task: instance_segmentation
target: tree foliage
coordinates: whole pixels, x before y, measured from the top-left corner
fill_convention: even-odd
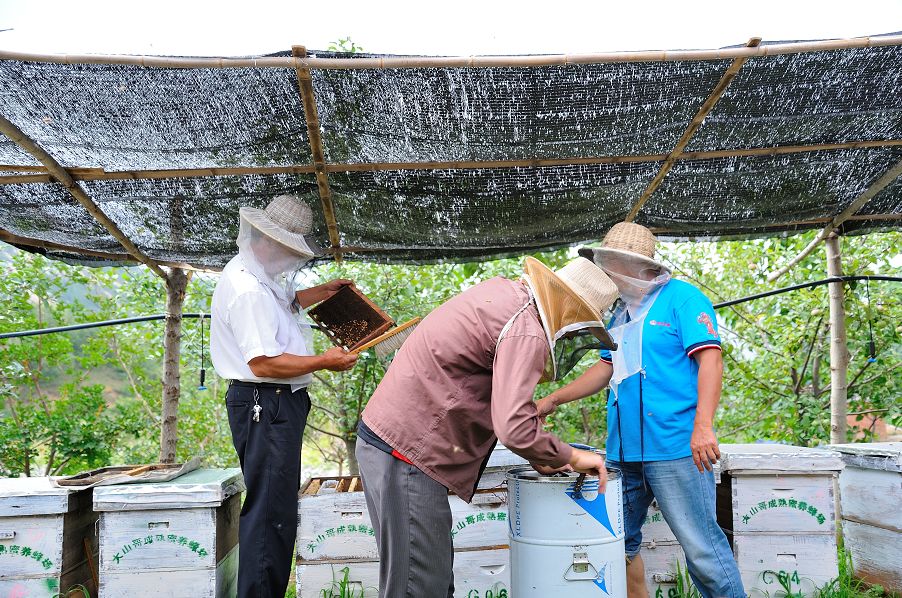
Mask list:
[[[724,344],[725,376],[723,401],[719,414],[721,439],[744,442],[767,439],[808,446],[829,442],[830,412],[830,330],[827,286],[822,286],[752,301],[717,311]],[[857,419],[865,437],[872,437],[878,418],[895,426],[901,425],[899,368],[902,357],[899,322],[902,315],[898,282],[872,282],[845,285],[845,303],[848,345],[852,357],[849,368],[849,410]],[[811,239],[811,233],[785,239],[775,238],[741,242],[697,243],[669,246],[666,252],[678,275],[702,288],[714,302],[754,294],[777,286],[766,282],[766,275],[796,255]],[[900,233],[888,233],[844,238],[842,243],[844,274],[900,274]],[[778,282],[785,286],[827,278],[823,246]],[[872,329],[877,359],[869,360],[869,338]]]
[[[0,471],[5,475],[38,475],[72,473],[106,465],[156,462],[159,451],[163,322],[147,322],[6,340],[0,341]],[[0,298],[9,307],[0,318],[0,333],[164,312],[165,294],[163,283],[145,268],[78,268],[23,252],[12,252],[9,259],[0,263]],[[184,324],[179,458],[183,460],[201,452],[212,465],[232,465],[238,463],[231,448],[224,406],[212,393],[221,391],[221,381],[211,380],[211,391],[195,390],[200,342],[197,320]],[[190,286],[185,311],[207,311],[214,279],[196,277]]]
[[[154,462],[159,451],[163,323],[150,322],[0,341],[0,475],[71,473],[105,465]],[[722,441],[747,442],[767,440],[814,446],[829,440],[829,321],[826,286],[761,299],[718,310],[725,354],[725,383],[717,430]],[[0,333],[163,312],[166,298],[163,283],[144,268],[88,268],[71,266],[11,249],[0,263],[0,298],[7,307],[0,315]],[[875,433],[877,420],[902,426],[899,367],[902,362],[902,311],[898,283],[847,284],[845,299],[851,363],[849,373],[849,410],[867,435]],[[338,277],[353,278],[360,288],[399,323],[427,313],[447,299],[481,281],[498,275],[514,278],[520,276],[522,259],[506,259],[476,263],[407,266],[351,263],[319,265],[310,276],[311,285]],[[765,275],[797,253],[813,237],[810,233],[794,237],[712,243],[662,244],[662,256],[673,266],[675,275],[699,286],[715,303],[775,288]],[[311,393],[314,405],[305,437],[304,461],[315,471],[356,471],[353,452],[359,415],[385,371],[374,355],[365,352],[354,369],[344,373],[318,372]],[[202,344],[198,320],[183,323],[182,388],[179,416],[179,461],[201,453],[212,466],[236,466],[224,405],[225,386],[208,365],[208,331]],[[844,273],[900,275],[902,235],[893,232],[843,238]],[[564,439],[604,446],[606,397],[602,394],[561,407],[549,420],[550,428]],[[184,310],[207,312],[216,277],[198,274],[190,281]],[[804,260],[780,284],[800,283],[827,277],[823,249]],[[554,269],[576,256],[572,249],[535,255]],[[196,389],[202,349],[206,357],[208,390]],[[595,361],[587,356],[563,383],[573,379]],[[540,384],[535,396],[544,396],[562,383]],[[325,336],[316,335],[317,351],[327,348]],[[877,358],[868,359],[871,329]]]

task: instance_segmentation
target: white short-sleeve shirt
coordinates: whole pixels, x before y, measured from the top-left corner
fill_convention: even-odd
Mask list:
[[[213,365],[218,375],[224,379],[290,384],[293,391],[306,386],[312,381],[312,375],[308,374],[291,378],[263,378],[255,376],[248,365],[249,360],[261,356],[275,357],[284,353],[304,356],[311,355],[295,315],[286,306],[281,304],[270,290],[245,268],[240,256],[235,256],[224,268],[212,298],[210,353]]]

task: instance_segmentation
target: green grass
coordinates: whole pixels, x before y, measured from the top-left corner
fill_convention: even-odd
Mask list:
[[[87,588],[80,584],[71,587],[65,592],[58,593],[53,595],[52,598],[73,598],[77,597],[92,598]]]
[[[365,593],[363,588],[357,589],[349,579],[350,569],[346,566],[338,570],[342,573],[340,579],[335,580],[333,571],[333,581],[331,585],[320,590],[320,594],[321,598],[364,598]],[[375,595],[375,589],[372,594]]]

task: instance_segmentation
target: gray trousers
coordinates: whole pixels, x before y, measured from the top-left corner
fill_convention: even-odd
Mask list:
[[[453,547],[451,535],[452,522],[447,489],[414,466],[402,461],[358,438],[355,451],[364,488],[368,511],[371,518],[380,557],[379,598],[452,598],[454,593],[453,572]]]

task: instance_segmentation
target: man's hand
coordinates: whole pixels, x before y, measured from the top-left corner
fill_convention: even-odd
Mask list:
[[[557,406],[554,393],[536,401],[536,407],[538,412],[538,416],[544,425],[547,416],[554,412]]]
[[[339,291],[342,287],[355,284],[352,280],[346,279],[334,279],[334,280],[306,289],[297,290],[295,294],[296,299],[301,308],[305,309],[324,300],[329,298]]]
[[[718,442],[712,426],[700,424],[696,423],[693,430],[690,443],[693,459],[700,473],[706,469],[712,472],[714,464],[720,459],[720,454]]]
[[[349,369],[354,366],[358,358],[358,355],[349,353],[340,347],[332,347],[321,355],[324,363],[324,368],[333,371],[344,371]]]
[[[530,463],[534,470],[543,475],[552,475],[559,472],[566,472],[573,471],[572,467],[568,464],[557,468],[549,466],[546,466],[534,463]]]
[[[599,479],[599,493],[604,493],[607,481],[607,473],[603,458],[597,453],[590,451],[574,448],[570,461],[573,470],[579,473],[585,473],[589,475],[596,475]]]
[[[330,297],[340,290],[342,287],[355,284],[353,280],[340,278],[339,279],[335,279],[321,285],[322,289],[327,293],[327,297]]]

